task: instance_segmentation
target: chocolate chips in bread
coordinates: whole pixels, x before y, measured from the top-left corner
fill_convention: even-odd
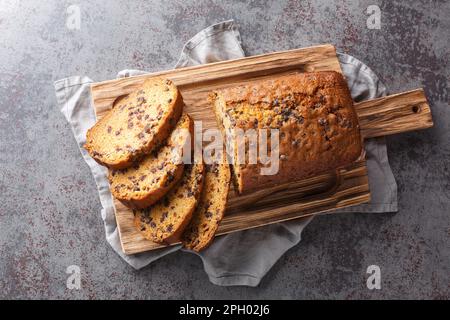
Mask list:
[[[223,140],[232,139],[231,145],[236,153],[243,142],[233,138],[232,132],[239,128],[244,132],[250,129],[265,130],[278,129],[279,146],[277,155],[278,165],[276,174],[261,174],[262,163],[241,162],[235,152],[232,165],[234,179],[239,193],[246,193],[270,186],[302,179],[347,165],[356,160],[362,154],[362,141],[357,117],[346,81],[339,72],[318,72],[276,76],[270,79],[258,80],[248,84],[228,88],[211,93],[210,98],[219,126],[227,137]]]
[[[186,165],[182,179],[169,193],[154,205],[144,210],[134,210],[135,224],[145,238],[154,242],[163,243],[172,243],[178,241],[181,234],[190,220],[197,204],[203,186],[204,164],[193,164],[191,165]]]
[[[216,232],[224,214],[227,201],[228,194],[231,175],[228,164],[213,164],[206,166],[206,171],[205,180],[201,197],[198,205],[189,224],[183,234],[181,240],[185,248],[199,252],[208,246],[214,238]]]
[[[169,135],[182,113],[183,105],[182,96],[171,80],[157,78],[146,80],[141,87],[126,96],[119,98],[114,104],[112,109],[92,127],[88,130],[84,147],[97,162],[112,169],[122,169],[130,166],[143,155],[148,153],[163,142]]]
[[[182,177],[184,167],[182,162],[183,150],[187,143],[190,148],[193,131],[193,121],[187,114],[183,114],[169,138],[167,143],[153,152],[143,157],[141,161],[129,168],[117,170],[110,170],[109,176],[110,186],[113,196],[129,207],[134,208],[144,208],[153,204],[163,197]]]

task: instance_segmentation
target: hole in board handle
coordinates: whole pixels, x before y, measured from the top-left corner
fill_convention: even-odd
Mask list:
[[[414,113],[418,113],[420,110],[420,106],[416,105],[413,105],[412,108],[412,112]]]

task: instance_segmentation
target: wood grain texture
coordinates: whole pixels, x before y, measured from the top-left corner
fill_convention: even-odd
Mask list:
[[[269,189],[263,200],[255,202],[251,195],[240,197],[235,194],[234,190],[230,190],[226,213],[218,229],[217,236],[270,224],[309,216],[319,213],[363,203],[368,202],[370,197],[366,165],[364,158],[351,165],[334,173],[330,173]],[[116,217],[123,249],[125,254],[133,254],[163,247],[165,246],[144,239],[134,225],[133,213],[129,209],[115,199]]]
[[[320,71],[341,71],[334,47],[330,45],[312,47],[268,54],[235,60],[155,73],[147,75],[113,80],[92,84],[91,89],[93,102],[98,120],[109,110],[117,98],[134,90],[148,77],[164,76],[174,81],[181,91],[185,104],[185,111],[189,113],[194,120],[202,122],[203,130],[217,127],[213,112],[206,99],[209,92],[219,89],[278,74]],[[216,235],[220,235],[283,221],[300,218],[327,211],[368,202],[370,195],[364,155],[360,159],[351,165],[336,171],[296,182],[278,186],[244,196],[236,196],[234,190],[230,190],[226,214]],[[361,130],[366,138],[422,128],[432,124],[428,106],[422,92],[417,92],[401,94],[356,104],[356,108],[361,124]],[[115,199],[116,218],[123,250],[128,255],[155,249],[162,246],[143,238],[133,224],[133,212]],[[422,120],[416,121],[419,116]]]
[[[208,64],[172,70],[157,72],[150,74],[118,79],[91,84],[91,94],[98,120],[102,117],[103,113],[110,109],[114,101],[119,97],[129,93],[141,85],[146,78],[160,76],[171,79],[178,86],[181,91],[187,107],[186,111],[190,113],[194,119],[198,118],[206,121],[204,128],[215,127],[215,122],[212,114],[205,120],[201,106],[206,105],[205,97],[212,90],[245,82],[257,78],[265,77],[274,74],[299,72],[330,71],[342,72],[336,54],[335,47],[331,45],[323,45],[313,47],[291,50]]]
[[[355,108],[358,116],[361,129],[361,133],[364,138],[369,138],[383,136],[410,131],[428,128],[433,126],[433,122],[430,108],[425,95],[423,89],[418,89],[384,97],[355,104]]]

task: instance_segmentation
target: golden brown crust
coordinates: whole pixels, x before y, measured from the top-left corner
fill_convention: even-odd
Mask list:
[[[142,160],[131,167],[119,170],[110,170],[109,177],[111,191],[114,197],[129,207],[134,208],[145,208],[153,204],[163,197],[182,177],[184,165],[182,163],[180,158],[183,146],[188,143],[187,139],[192,138],[193,132],[193,121],[187,114],[183,114],[165,145],[151,153],[143,157]],[[174,152],[174,150],[180,150],[179,154]],[[185,134],[188,131],[189,136]],[[184,134],[182,130],[185,130]]]
[[[113,108],[87,132],[84,148],[88,151],[92,158],[100,164],[113,169],[123,169],[128,167],[162,143],[169,135],[181,115],[183,107],[183,101],[181,95],[175,85],[170,80],[157,78],[146,80],[141,87],[128,95],[121,97],[113,104]]]
[[[255,81],[251,84],[228,88],[213,93],[210,97],[219,124],[225,134],[237,129],[279,129],[279,169],[276,175],[260,175],[261,164],[233,163],[233,174],[240,193],[245,193],[282,183],[298,180],[340,167],[355,161],[361,155],[362,147],[358,121],[348,87],[342,75],[336,72],[320,72],[280,76],[267,80]]]
[[[182,179],[167,195],[155,204],[147,209],[134,211],[134,223],[143,236],[147,239],[155,242],[169,244],[178,241],[182,233],[191,219],[201,193],[203,188],[204,172],[204,164],[194,164],[192,165],[187,165]]]

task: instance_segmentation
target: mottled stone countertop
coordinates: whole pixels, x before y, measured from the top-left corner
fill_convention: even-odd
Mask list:
[[[1,2],[0,15],[0,298],[308,298],[450,298],[450,154],[449,61],[450,1],[365,0],[361,1],[211,1],[76,1],[80,9],[80,29],[72,30],[66,26],[67,10],[73,1],[29,1],[8,0]],[[257,288],[215,286],[208,281],[200,259],[193,255],[179,252],[166,257],[139,271],[135,271],[119,258],[105,241],[99,201],[90,171],[81,157],[67,124],[56,106],[53,81],[71,75],[87,75],[96,80],[112,79],[119,70],[127,68],[158,70],[172,68],[185,41],[207,25],[231,18],[239,25],[246,53],[250,55],[323,43],[334,43],[339,51],[348,53],[367,63],[381,78],[392,93],[424,86],[436,123],[432,129],[389,137],[388,144],[390,162],[399,187],[399,212],[395,214],[347,214],[318,217],[304,230],[302,242],[284,255]],[[79,291],[66,289],[66,267],[79,264],[82,271],[82,287]],[[368,290],[366,286],[366,269],[373,264],[381,266],[382,290]],[[381,30],[367,28],[367,6],[377,4],[381,10]]]

